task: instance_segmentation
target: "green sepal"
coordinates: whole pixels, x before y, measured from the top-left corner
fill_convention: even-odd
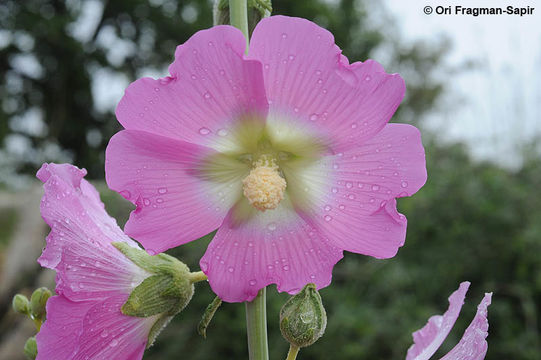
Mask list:
[[[161,332],[168,324],[171,320],[172,320],[173,316],[162,315],[154,324],[151,329],[148,336],[148,340],[146,348],[150,348],[154,343],[156,339]]]
[[[174,273],[185,274],[189,274],[189,268],[183,263],[174,257],[163,253],[152,256],[142,249],[135,248],[124,242],[113,242],[112,245],[114,246],[136,265],[154,274],[169,274]]]
[[[217,295],[212,302],[208,305],[204,313],[200,322],[199,322],[197,330],[198,334],[204,338],[206,338],[206,330],[216,312],[221,305],[222,301]]]
[[[37,345],[35,337],[30,337],[26,342],[24,346],[23,351],[28,360],[35,360],[37,356]]]
[[[136,317],[155,317],[155,321],[149,333],[147,347],[151,346],[161,331],[177,313],[183,310],[190,301],[194,293],[193,276],[186,265],[174,257],[162,253],[152,256],[145,251],[123,242],[117,242],[112,244],[125,256],[137,266],[152,274],[140,283],[130,294],[127,300],[122,306],[121,311],[124,315]]]
[[[321,298],[314,284],[308,284],[296,295],[290,298],[283,306],[280,312],[280,329],[283,336],[291,345],[298,347],[305,347],[311,345],[323,335],[326,327],[327,319],[325,310],[323,306]]]
[[[194,292],[194,285],[187,279],[180,278],[170,275],[163,274],[151,276],[146,279],[132,291],[128,299],[121,309],[122,313],[129,316],[142,317],[149,317],[154,315],[163,314],[172,316],[178,313],[188,304],[192,297]]]

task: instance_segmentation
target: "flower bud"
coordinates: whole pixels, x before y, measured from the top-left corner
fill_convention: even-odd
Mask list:
[[[283,306],[280,312],[280,328],[283,336],[292,346],[299,347],[305,347],[311,345],[323,335],[326,327],[327,319],[325,310],[322,303],[322,300],[314,284],[307,284],[298,294],[290,298]]]
[[[16,294],[13,299],[12,302],[12,306],[14,310],[16,312],[21,314],[28,315],[30,311],[30,303],[27,297],[21,294]]]
[[[37,356],[37,345],[35,337],[30,337],[26,342],[23,350],[26,357],[30,360],[35,360]]]
[[[45,318],[46,310],[46,305],[47,301],[52,295],[51,291],[45,287],[42,287],[35,290],[31,296],[30,305],[31,313],[34,318],[42,320]]]

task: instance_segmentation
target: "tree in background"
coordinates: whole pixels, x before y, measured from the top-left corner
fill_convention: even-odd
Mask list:
[[[198,30],[212,26],[212,1],[150,0],[74,0],[64,1],[42,0],[5,0],[0,5],[0,67],[0,91],[2,98],[0,109],[0,138],[2,142],[0,166],[0,183],[20,184],[20,177],[14,174],[34,174],[37,167],[45,161],[71,161],[88,170],[91,178],[103,178],[104,149],[110,136],[120,129],[112,111],[126,85],[138,77],[150,74],[156,77],[165,76],[175,47],[186,40]],[[336,41],[352,61],[365,60],[383,42],[384,35],[371,20],[364,1],[343,0],[333,3],[321,0],[307,1],[273,1],[274,13],[303,17],[320,24],[336,35]],[[406,120],[417,119],[428,110],[441,91],[441,85],[434,82],[430,75],[437,65],[442,54],[441,48],[421,51],[416,47],[393,46],[387,71],[409,73],[407,99],[399,111],[410,114]],[[400,43],[398,39],[384,39],[396,46]],[[374,14],[384,10],[375,4]]]

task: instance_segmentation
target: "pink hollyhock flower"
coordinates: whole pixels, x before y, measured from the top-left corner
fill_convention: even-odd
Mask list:
[[[306,283],[315,283],[319,289],[330,284],[333,265],[342,258],[344,250],[382,258],[393,257],[405,240],[406,218],[396,211],[396,198],[414,194],[426,181],[425,157],[419,131],[411,125],[387,123],[404,97],[405,85],[400,75],[385,73],[381,65],[371,60],[349,64],[330,32],[305,19],[275,16],[262,20],[254,30],[249,51],[245,56],[246,41],[240,31],[230,26],[218,26],[198,32],[176,50],[175,60],[169,68],[171,76],[156,80],[144,77],[130,85],[115,112],[124,129],[111,139],[106,152],[106,178],[109,186],[137,205],[125,228],[126,233],[138,240],[152,254],[186,243],[218,229],[217,233],[200,262],[214,291],[225,301],[238,302],[253,299],[262,287],[276,282],[278,290],[296,294]]]
[[[463,282],[458,289],[449,297],[449,309],[442,315],[432,316],[423,328],[413,333],[414,344],[408,350],[406,360],[427,360],[436,352],[450,332],[457,319],[463,304],[465,296],[470,284],[469,282]],[[468,327],[459,343],[448,353],[440,360],[481,360],[485,358],[488,346],[486,340],[488,333],[487,308],[491,303],[491,299],[492,293],[487,293],[478,306],[476,315]]]
[[[38,261],[42,266],[56,270],[57,295],[47,301],[47,319],[37,336],[38,360],[65,359],[141,359],[151,330],[160,315],[143,318],[123,315],[120,310],[134,288],[151,274],[134,264],[113,246],[111,242],[123,242],[135,248],[139,247],[119,229],[114,219],[108,216],[95,188],[83,178],[87,172],[68,164],[44,164],[36,175],[44,184],[45,191],[41,204],[41,215],[52,229],[47,238],[47,245]]]

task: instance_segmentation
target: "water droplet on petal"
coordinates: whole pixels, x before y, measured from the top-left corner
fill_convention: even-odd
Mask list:
[[[249,285],[251,286],[255,286],[257,282],[255,279],[253,279],[249,281]]]
[[[284,39],[286,39],[288,35],[286,34],[288,33],[282,33],[281,37]]]
[[[332,209],[330,205],[326,205],[324,208],[325,211],[330,211]]]
[[[310,120],[312,121],[316,121],[318,119],[318,115],[314,113],[310,115]]]
[[[204,98],[206,99],[210,99],[211,98],[211,94],[207,92],[204,94]]]
[[[409,185],[408,184],[406,181],[402,181],[401,183],[401,187],[404,188],[405,188]]]
[[[219,129],[217,133],[218,135],[223,137],[228,135],[228,130],[224,129]]]
[[[112,347],[116,347],[118,344],[119,343],[117,339],[113,339],[110,343],[109,346]]]
[[[276,230],[276,223],[272,222],[267,225],[268,230],[272,231]]]
[[[167,193],[167,188],[159,188],[158,191],[159,194],[163,194]]]
[[[233,267],[229,267],[228,270],[228,272],[233,273],[234,272],[234,268]]]
[[[199,133],[202,135],[207,135],[211,132],[210,131],[208,128],[204,127],[203,127],[199,129]]]
[[[336,194],[338,191],[339,190],[335,187],[334,186],[331,190],[332,192]]]
[[[203,261],[201,262],[200,263],[200,267],[202,271],[207,271],[208,269],[208,263]]]
[[[109,334],[107,330],[108,329],[104,329],[101,333],[100,335],[102,338],[106,338]]]
[[[325,217],[324,215],[324,220],[327,221],[327,222],[332,220],[332,217],[330,215],[326,215]]]

